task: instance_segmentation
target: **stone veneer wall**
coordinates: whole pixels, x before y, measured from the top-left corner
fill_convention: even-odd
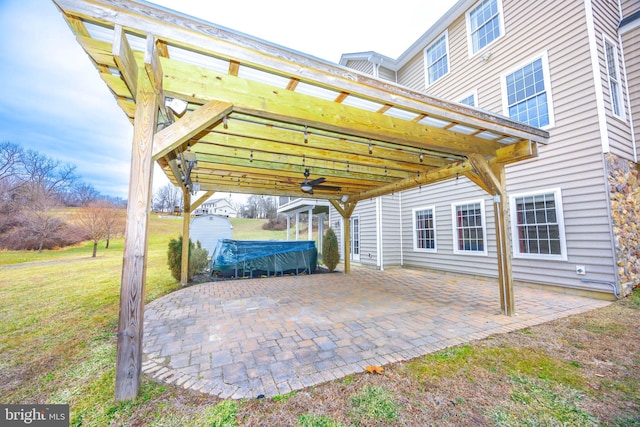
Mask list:
[[[616,254],[619,276],[622,287],[621,291],[623,295],[629,293],[631,289],[640,285],[640,188],[639,165],[608,153],[605,157],[607,166],[610,191],[613,230],[616,246]]]

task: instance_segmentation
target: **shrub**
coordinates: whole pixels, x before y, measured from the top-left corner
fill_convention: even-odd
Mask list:
[[[200,241],[197,241],[197,245],[195,244],[189,238],[189,268],[187,280],[190,281],[196,273],[206,269],[208,254],[206,249],[202,248]],[[168,246],[168,265],[172,275],[179,282],[181,278],[182,246],[183,237],[181,236],[177,239],[171,239]]]
[[[283,216],[276,216],[278,217],[269,218],[267,222],[262,225],[262,229],[267,230],[279,231],[286,230],[287,226],[287,219]]]
[[[330,226],[326,231],[324,235],[322,246],[322,260],[324,265],[328,268],[329,272],[333,272],[339,262],[340,257],[339,253],[337,237],[336,237],[335,233]]]

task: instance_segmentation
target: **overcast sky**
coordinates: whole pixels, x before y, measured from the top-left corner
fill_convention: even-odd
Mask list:
[[[104,195],[127,197],[132,126],[101,79],[87,56],[76,41],[53,2],[49,0],[0,0],[0,141],[9,141],[40,152],[58,160],[75,164],[80,177]],[[397,0],[380,7],[370,0],[324,0],[320,2],[306,2],[298,0],[239,0],[231,1],[209,0],[158,0],[153,3],[323,59],[337,63],[343,53],[374,51],[396,59],[454,4],[456,0]],[[168,181],[160,172],[154,175],[154,189]]]

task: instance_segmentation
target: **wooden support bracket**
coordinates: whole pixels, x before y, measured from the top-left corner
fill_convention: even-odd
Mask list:
[[[208,127],[219,121],[232,111],[233,105],[229,103],[215,100],[207,103],[192,113],[186,115],[182,118],[156,134],[154,140],[154,146],[153,159],[157,160],[178,147]]]

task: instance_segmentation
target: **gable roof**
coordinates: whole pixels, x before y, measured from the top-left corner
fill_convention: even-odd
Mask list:
[[[317,189],[313,197],[337,200],[347,196],[354,201],[390,193],[449,178],[472,171],[473,167],[467,160],[470,155],[479,154],[490,164],[506,164],[537,156],[536,144],[548,142],[547,132],[492,113],[446,101],[353,71],[329,62],[144,2],[127,0],[54,0],[124,113],[143,131],[153,132],[153,156],[172,183],[192,190],[195,182],[201,190],[259,194],[303,196],[300,187],[307,169],[311,179],[324,178],[331,189]],[[136,111],[141,102],[158,102],[159,116],[145,118],[149,123],[136,122]],[[167,106],[173,98],[186,102],[186,113],[175,113]]]
[[[393,59],[379,54],[374,51],[355,53],[347,53],[342,55],[340,61],[340,65],[346,65],[349,60],[367,60],[373,56],[377,55],[385,58],[384,67],[394,71],[397,71],[418,54],[422,52],[429,44],[439,36],[457,19],[466,12],[469,8],[475,4],[479,0],[459,0],[443,15],[430,27],[396,59]]]

